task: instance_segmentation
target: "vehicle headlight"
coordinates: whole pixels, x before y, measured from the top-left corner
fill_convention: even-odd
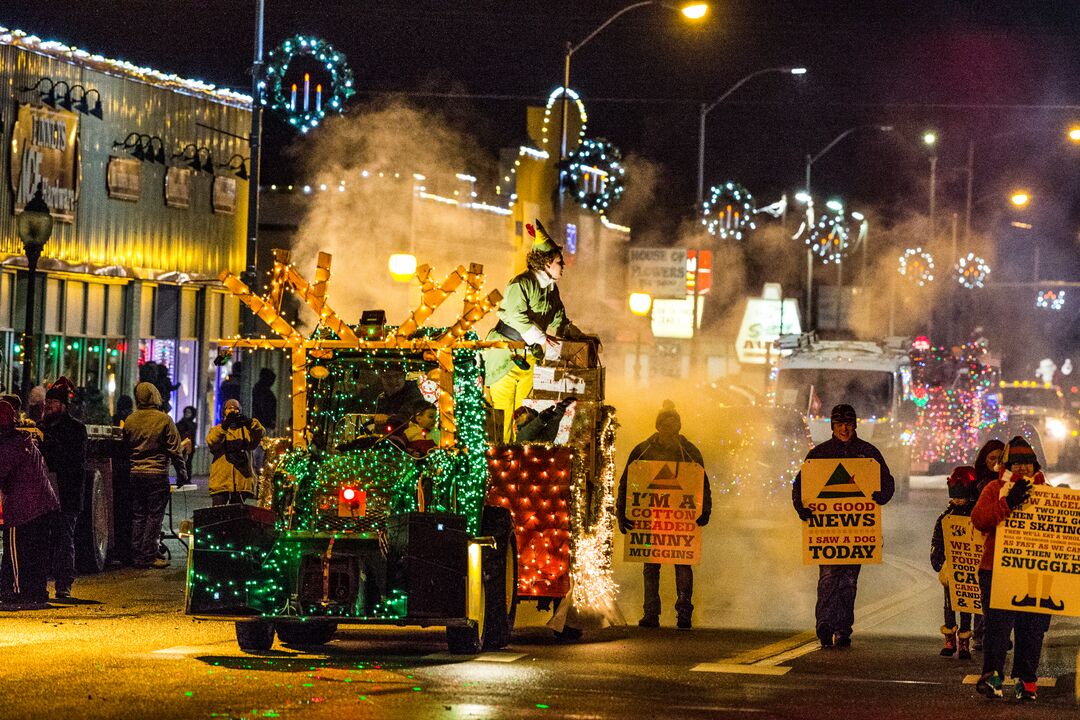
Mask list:
[[[1057,418],[1047,418],[1045,422],[1045,427],[1048,434],[1053,438],[1057,440],[1062,440],[1066,438],[1068,434],[1068,429],[1065,423],[1061,420]]]

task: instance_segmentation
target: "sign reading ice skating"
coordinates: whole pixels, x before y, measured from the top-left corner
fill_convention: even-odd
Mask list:
[[[949,589],[951,605],[956,611],[982,614],[981,590],[978,579],[978,570],[983,551],[984,535],[974,528],[969,517],[959,516],[947,516],[942,522],[945,556],[945,563],[942,569],[942,574]]]
[[[687,270],[687,251],[683,248],[629,248],[627,286],[630,291],[650,294],[653,298],[684,299],[687,294],[686,278]]]
[[[815,459],[805,461],[801,470],[802,501],[814,514],[803,526],[803,561],[808,565],[876,564],[881,562],[882,540],[882,522],[880,506],[872,500],[872,493],[880,489],[880,467],[875,460],[867,458]]]
[[[1039,485],[1032,488],[1029,499],[1010,513],[997,529],[990,608],[1080,617],[1080,491]]]
[[[793,298],[782,299],[782,289],[778,283],[766,283],[761,298],[749,298],[736,341],[736,353],[739,362],[745,364],[765,364],[776,351],[771,349],[774,342],[783,334],[800,334],[801,330],[797,300]]]
[[[637,460],[629,465],[627,479],[626,514],[633,526],[625,537],[624,560],[634,562],[693,565],[699,564],[701,551],[701,527],[696,523],[701,511],[704,487],[704,469],[697,463]]]

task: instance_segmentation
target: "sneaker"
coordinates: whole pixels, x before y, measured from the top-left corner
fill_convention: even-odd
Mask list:
[[[1034,702],[1037,698],[1037,682],[1024,682],[1017,677],[1015,687],[1015,692],[1016,700],[1023,702]]]
[[[677,620],[677,628],[687,630],[692,629],[692,623],[691,618],[687,616],[688,617],[679,617]]]
[[[659,628],[660,625],[658,617],[646,616],[641,618],[638,622],[638,626],[644,628]]]
[[[983,674],[976,683],[976,691],[990,699],[1000,698],[1003,697],[1002,684],[1002,677],[994,671]]]
[[[837,648],[850,648],[852,643],[850,636],[842,636],[837,638],[836,643]]]
[[[155,558],[154,561],[150,563],[148,567],[152,569],[165,569],[170,567],[170,562],[163,558]]]
[[[71,599],[71,593],[70,589],[63,589],[57,588],[54,593],[55,599]]]

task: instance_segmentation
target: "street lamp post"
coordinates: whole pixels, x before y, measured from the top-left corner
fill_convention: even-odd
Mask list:
[[[811,172],[813,164],[819,160],[845,138],[858,130],[866,128],[875,128],[882,132],[891,132],[894,128],[890,125],[860,125],[849,128],[838,135],[820,151],[816,155],[806,154],[804,192],[809,200],[811,196]],[[805,315],[808,328],[813,322],[812,310],[813,258],[812,250],[807,248],[807,275],[805,297]]]
[[[39,182],[35,195],[26,205],[17,218],[17,230],[24,247],[28,263],[28,273],[25,330],[22,340],[23,353],[24,357],[20,389],[25,408],[29,406],[29,395],[35,355],[34,326],[37,265],[45,245],[51,235],[53,222],[49,209],[43,198],[42,186]]]
[[[632,314],[639,318],[647,318],[651,310],[653,298],[649,293],[635,292],[629,295],[628,302]],[[637,322],[636,347],[634,370],[634,375],[635,383],[640,381],[641,371],[642,319]]]
[[[567,155],[568,111],[571,59],[573,54],[579,50],[622,15],[638,8],[654,4],[658,4],[666,8],[679,11],[687,18],[695,21],[704,18],[708,11],[709,5],[705,2],[689,2],[677,6],[663,0],[642,0],[624,7],[609,17],[582,40],[575,44],[568,40],[565,45],[561,110],[561,122],[559,152],[557,169],[558,175],[556,193],[556,213],[560,227],[563,222],[564,184],[566,171],[564,165]]]
[[[753,72],[743,77],[722,94],[709,104],[702,103],[699,108],[698,166],[697,179],[697,195],[696,200],[698,212],[700,212],[704,202],[704,174],[705,152],[705,125],[706,117],[713,109],[736,91],[744,84],[756,77],[765,74],[775,72],[796,75],[802,75],[806,73],[806,68],[800,67],[770,67]]]

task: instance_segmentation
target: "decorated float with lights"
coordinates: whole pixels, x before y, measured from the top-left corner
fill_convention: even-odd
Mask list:
[[[387,325],[380,311],[366,312],[358,325],[347,324],[327,303],[331,257],[321,252],[312,284],[289,263],[288,253],[277,251],[268,292],[261,297],[228,272],[221,281],[276,334],[277,338],[236,338],[220,343],[226,353],[236,348],[283,351],[290,355],[293,423],[287,449],[264,467],[259,504],[224,506],[196,511],[188,566],[186,611],[195,616],[235,620],[238,645],[247,650],[268,650],[276,635],[285,643],[320,644],[329,640],[340,624],[445,626],[450,652],[470,654],[508,644],[519,598],[564,601],[555,628],[585,627],[613,603],[615,587],[611,575],[614,417],[600,402],[581,402],[562,441],[496,447],[489,439],[491,419],[483,396],[481,351],[494,346],[525,350],[521,343],[479,340],[472,327],[502,300],[498,290],[483,294],[484,274],[480,265],[460,266],[439,283],[428,265],[417,269],[422,301],[402,324]],[[437,409],[438,426],[425,453],[411,452],[374,418],[375,402],[386,374],[405,375]],[[314,332],[304,335],[282,314],[281,302],[288,289],[319,318]],[[460,289],[464,290],[463,310],[453,326],[436,328],[425,325],[433,311]]]

